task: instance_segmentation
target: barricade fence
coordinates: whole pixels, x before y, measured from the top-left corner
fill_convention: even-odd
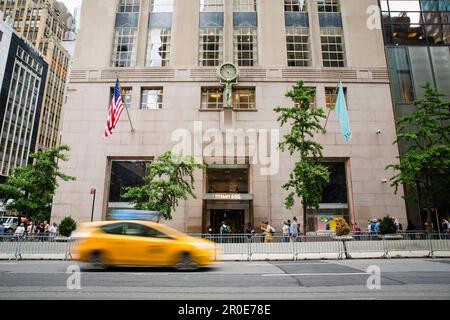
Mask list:
[[[31,236],[25,235],[20,236],[18,235],[5,235],[0,237],[0,258],[11,260],[13,259],[17,260],[38,258],[36,259],[62,259],[66,260],[71,258],[71,245],[72,241],[70,238],[53,235],[35,235]]]
[[[396,256],[413,255],[428,256],[433,257],[445,253],[450,257],[450,235],[446,233],[436,234],[420,233],[401,233],[394,235],[384,236],[373,233],[360,233],[338,238],[335,234],[313,234],[294,236],[275,234],[191,234],[191,236],[199,237],[216,243],[221,256],[215,257],[218,259],[226,257],[239,260],[266,259],[280,259],[323,258],[339,259],[356,257],[380,257],[389,258]],[[26,236],[5,235],[0,237],[0,259],[55,259],[64,260],[71,259],[72,240],[66,237],[42,235]]]

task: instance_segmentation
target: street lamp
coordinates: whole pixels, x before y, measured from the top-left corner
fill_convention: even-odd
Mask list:
[[[95,188],[91,188],[90,193],[92,195],[93,195],[92,213],[91,214],[91,222],[93,222],[94,212],[95,202],[96,194],[96,190]]]

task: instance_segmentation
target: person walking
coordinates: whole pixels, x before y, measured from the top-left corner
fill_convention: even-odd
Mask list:
[[[264,223],[265,227],[265,231],[264,229],[265,237],[265,241],[268,242],[272,242],[273,240],[273,236],[275,232],[275,231],[270,225],[268,221],[267,221]]]
[[[299,227],[298,225],[297,218],[296,217],[293,217],[293,220],[290,226],[290,231],[291,239],[294,243],[295,242],[298,240],[299,231]]]
[[[290,230],[290,220],[283,222],[282,230],[283,236],[283,242],[289,242]]]
[[[5,228],[3,224],[3,221],[0,221],[0,242],[2,242],[5,234]]]
[[[57,225],[58,224],[54,223],[53,224],[49,229],[49,233],[50,241],[54,241],[55,238],[57,234],[58,228],[57,230]]]
[[[355,237],[356,240],[359,241],[361,237],[361,229],[359,225],[355,222],[353,229],[354,229]]]
[[[253,227],[252,223],[248,222],[246,227],[245,232],[247,236],[247,237],[249,240],[252,239],[255,233],[255,231]]]
[[[44,233],[47,238],[49,236],[49,232],[50,226],[48,222],[46,221],[44,221]]]
[[[231,231],[230,227],[226,225],[225,221],[224,220],[221,224],[220,230],[221,240],[223,242],[225,242],[224,239],[227,239],[228,242],[228,236],[231,232]]]
[[[23,223],[21,223],[19,227],[16,228],[14,235],[17,241],[18,240],[19,240],[23,238],[25,232],[25,228]]]
[[[28,224],[27,229],[27,236],[29,237],[33,237],[35,233],[36,229],[36,228],[33,222],[32,221]]]

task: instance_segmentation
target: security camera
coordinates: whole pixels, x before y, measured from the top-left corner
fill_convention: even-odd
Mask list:
[[[382,132],[380,129],[376,131],[376,134],[381,134]]]
[[[386,179],[382,179],[381,182],[385,184],[386,183],[389,181]]]

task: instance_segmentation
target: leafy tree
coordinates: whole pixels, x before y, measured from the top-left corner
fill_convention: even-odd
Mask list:
[[[298,155],[299,159],[296,163],[288,181],[283,185],[283,189],[290,192],[285,200],[285,207],[290,210],[295,203],[295,196],[301,198],[303,210],[303,220],[304,232],[307,233],[307,209],[312,208],[319,209],[322,193],[322,186],[329,181],[329,169],[321,163],[323,147],[313,138],[315,134],[324,130],[320,122],[326,115],[322,108],[311,108],[310,103],[315,95],[315,89],[305,88],[303,81],[299,81],[292,89],[286,93],[286,97],[290,97],[295,104],[295,107],[279,107],[274,110],[279,115],[278,120],[282,126],[286,125],[290,125],[291,129],[289,133],[285,134],[279,146],[281,151],[289,151],[290,155]]]
[[[447,181],[450,174],[450,146],[449,142],[450,136],[450,101],[443,101],[442,95],[435,91],[429,83],[426,84],[424,97],[413,102],[416,111],[402,118],[397,122],[397,138],[395,143],[401,143],[406,150],[399,158],[399,163],[387,166],[388,169],[392,168],[397,174],[390,179],[391,186],[395,187],[395,193],[397,193],[400,186],[404,185],[418,192],[421,207],[427,209],[427,226],[428,232],[432,232],[432,220],[431,209],[433,206],[435,189],[432,184],[432,176],[439,176],[444,177],[443,181]],[[449,197],[448,192],[448,188],[444,188],[443,192],[447,194],[447,200]]]
[[[6,209],[15,211],[34,220],[39,221],[49,220],[50,216],[53,197],[58,184],[57,179],[65,181],[75,180],[75,178],[64,174],[59,170],[58,161],[68,161],[65,152],[70,150],[70,146],[62,145],[47,151],[39,151],[31,155],[33,163],[26,166],[16,168],[13,173],[4,184],[0,184],[0,198],[4,199]]]
[[[397,232],[397,228],[395,224],[394,219],[388,215],[388,216],[383,217],[383,218],[380,223],[380,233],[383,235],[390,234],[394,234]]]
[[[178,205],[180,199],[187,200],[189,195],[195,199],[194,188],[194,178],[193,174],[195,169],[204,169],[203,165],[198,163],[191,157],[185,157],[176,155],[171,152],[166,152],[147,165],[149,174],[144,178],[145,184],[139,187],[129,187],[125,188],[125,193],[123,197],[132,204],[138,210],[144,210],[159,211],[164,219],[172,220],[172,212]]]
[[[76,229],[77,225],[75,221],[72,217],[68,216],[70,217],[65,217],[61,222],[59,226],[59,232],[62,236],[69,237],[74,230]]]

